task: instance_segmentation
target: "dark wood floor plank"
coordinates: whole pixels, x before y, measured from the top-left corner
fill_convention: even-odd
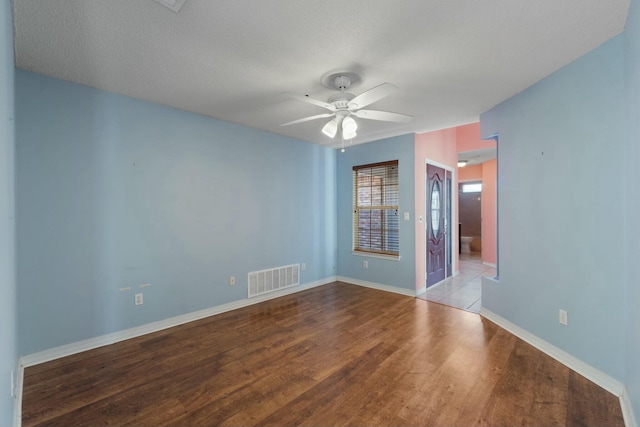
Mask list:
[[[379,342],[375,347],[371,348],[347,365],[319,383],[314,387],[301,395],[287,406],[279,409],[258,424],[263,425],[272,425],[276,426],[283,425],[337,425],[349,418],[343,412],[349,411],[350,405],[343,403],[349,399],[363,400],[368,390],[362,384],[374,369],[394,352],[395,348]]]
[[[337,282],[61,359],[25,369],[22,418],[24,427],[125,425],[140,426],[235,425],[366,425],[371,426],[488,425],[623,425],[619,401],[610,394],[494,324],[474,314],[417,299]]]
[[[533,386],[537,380],[538,368],[541,357],[540,352],[524,341],[518,340],[505,368],[503,373],[495,387],[482,415],[485,425],[524,425],[524,420],[529,411],[533,397]]]
[[[569,377],[571,371],[559,362],[551,358],[541,358],[538,369],[539,373],[533,386],[533,400],[528,414],[525,418],[524,423],[526,425],[562,426],[567,424],[566,413],[567,403],[567,399],[569,391]]]
[[[570,370],[569,375],[568,402],[566,408],[566,415],[567,425],[583,426],[596,425],[623,425],[623,420],[618,399],[614,396],[597,386],[587,379]]]
[[[510,357],[518,341],[516,337],[498,327],[490,322],[483,320],[484,340],[486,344],[486,351],[476,353],[473,361],[482,367],[475,379],[475,383],[464,397],[465,403],[460,412],[456,425],[472,426],[477,425],[485,425],[480,408],[485,408],[489,403],[496,385],[504,374]],[[470,406],[468,402],[475,402]]]

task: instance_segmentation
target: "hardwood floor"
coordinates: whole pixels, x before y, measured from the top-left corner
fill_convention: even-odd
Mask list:
[[[548,425],[623,426],[619,399],[479,315],[418,299],[338,282],[25,369],[22,426],[115,426],[314,425],[392,425],[485,426]]]

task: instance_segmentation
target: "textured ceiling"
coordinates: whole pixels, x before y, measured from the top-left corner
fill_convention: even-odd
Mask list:
[[[412,132],[418,133],[478,121],[479,114],[521,91],[624,30],[630,0],[324,0],[187,0],[178,14],[151,0],[14,0],[16,67],[93,87],[138,98],[323,145],[336,143],[320,131],[326,119],[284,127],[279,124],[326,111],[281,94],[286,91],[306,94],[325,101],[333,92],[321,84],[322,75],[335,70],[352,70],[363,74],[363,81],[349,91],[357,95],[386,81],[398,86],[400,90],[366,108],[410,114],[415,119],[405,124],[358,119],[359,129],[355,144]]]

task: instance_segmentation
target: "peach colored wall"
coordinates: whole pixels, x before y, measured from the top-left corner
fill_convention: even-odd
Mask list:
[[[474,123],[472,124],[460,126],[456,128],[456,138],[457,152],[462,152],[471,151],[488,148],[494,148],[496,144],[495,140],[482,140],[480,136],[480,123]]]
[[[474,165],[457,168],[458,174],[458,181],[461,182],[475,180],[482,180],[482,164],[477,164],[479,165]]]
[[[426,172],[425,159],[453,168],[453,188],[457,188],[457,158],[456,127],[442,130],[415,135],[415,189],[416,235],[416,290],[424,287],[426,283],[426,233],[425,224],[426,214],[425,210],[426,196]],[[457,227],[453,227],[454,234],[452,238],[454,245],[453,252],[455,256],[454,268],[458,269]],[[458,224],[458,202],[457,197],[453,197],[452,201],[455,211],[455,216],[452,220],[453,224]],[[423,218],[422,222],[417,221],[419,216]]]
[[[497,264],[497,160],[493,159],[482,164],[482,203],[481,207],[482,213],[482,259],[484,263]]]

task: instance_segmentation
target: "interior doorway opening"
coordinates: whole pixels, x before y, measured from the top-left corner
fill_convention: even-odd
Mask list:
[[[458,221],[459,231],[459,254],[469,257],[482,257],[482,242],[483,238],[482,219],[482,181],[471,181],[469,182],[459,182],[457,195],[458,199],[458,207],[459,217]]]

